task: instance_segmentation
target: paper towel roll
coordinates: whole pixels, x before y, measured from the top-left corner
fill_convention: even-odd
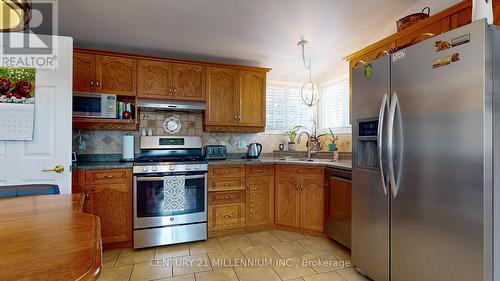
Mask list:
[[[130,134],[125,134],[127,135],[123,135],[122,157],[123,160],[130,160],[128,161],[134,160],[134,135]]]
[[[488,23],[489,24],[493,24],[493,15],[492,0],[473,0],[473,8],[472,21],[480,20],[481,19],[486,18]]]

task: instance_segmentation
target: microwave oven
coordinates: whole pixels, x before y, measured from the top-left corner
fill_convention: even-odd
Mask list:
[[[117,118],[117,96],[112,94],[104,94],[82,93],[73,93],[73,117],[80,117],[103,118]]]

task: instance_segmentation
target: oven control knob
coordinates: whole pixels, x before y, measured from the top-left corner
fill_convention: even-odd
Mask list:
[[[148,172],[149,171],[149,167],[148,166],[144,166],[143,168],[143,172]]]
[[[200,165],[193,165],[194,170],[199,170],[200,169]]]
[[[158,167],[154,166],[153,168],[152,166],[152,171],[156,172],[157,170],[158,172]]]
[[[174,171],[175,170],[175,166],[174,165],[170,165],[169,168],[170,171]]]
[[[185,168],[187,170],[191,170],[191,166],[190,165],[186,165]]]

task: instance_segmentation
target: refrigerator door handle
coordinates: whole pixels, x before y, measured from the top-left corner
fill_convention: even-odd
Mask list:
[[[393,197],[396,198],[398,194],[399,188],[399,181],[401,168],[398,169],[398,177],[396,180],[396,174],[394,166],[394,138],[395,118],[399,108],[399,101],[398,96],[396,92],[394,92],[391,98],[391,104],[389,110],[388,133],[388,141],[387,145],[388,155],[388,164],[390,185]],[[398,164],[401,165],[402,163],[401,159],[399,159]],[[400,136],[399,140],[402,141],[402,136]],[[400,151],[400,158],[402,156]],[[401,121],[401,118],[397,119]],[[402,129],[400,125],[400,129]]]
[[[383,137],[385,120],[386,109],[390,108],[389,107],[389,102],[388,95],[384,94],[381,105],[379,113],[378,132],[377,139],[378,153],[380,170],[383,190],[385,195],[387,195],[387,188],[386,177],[383,162],[383,143],[384,139]]]

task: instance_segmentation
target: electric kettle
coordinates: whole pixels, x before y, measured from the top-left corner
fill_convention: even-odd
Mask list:
[[[247,159],[258,159],[262,151],[262,145],[258,143],[252,143],[246,146],[248,147],[248,148],[246,156]]]

